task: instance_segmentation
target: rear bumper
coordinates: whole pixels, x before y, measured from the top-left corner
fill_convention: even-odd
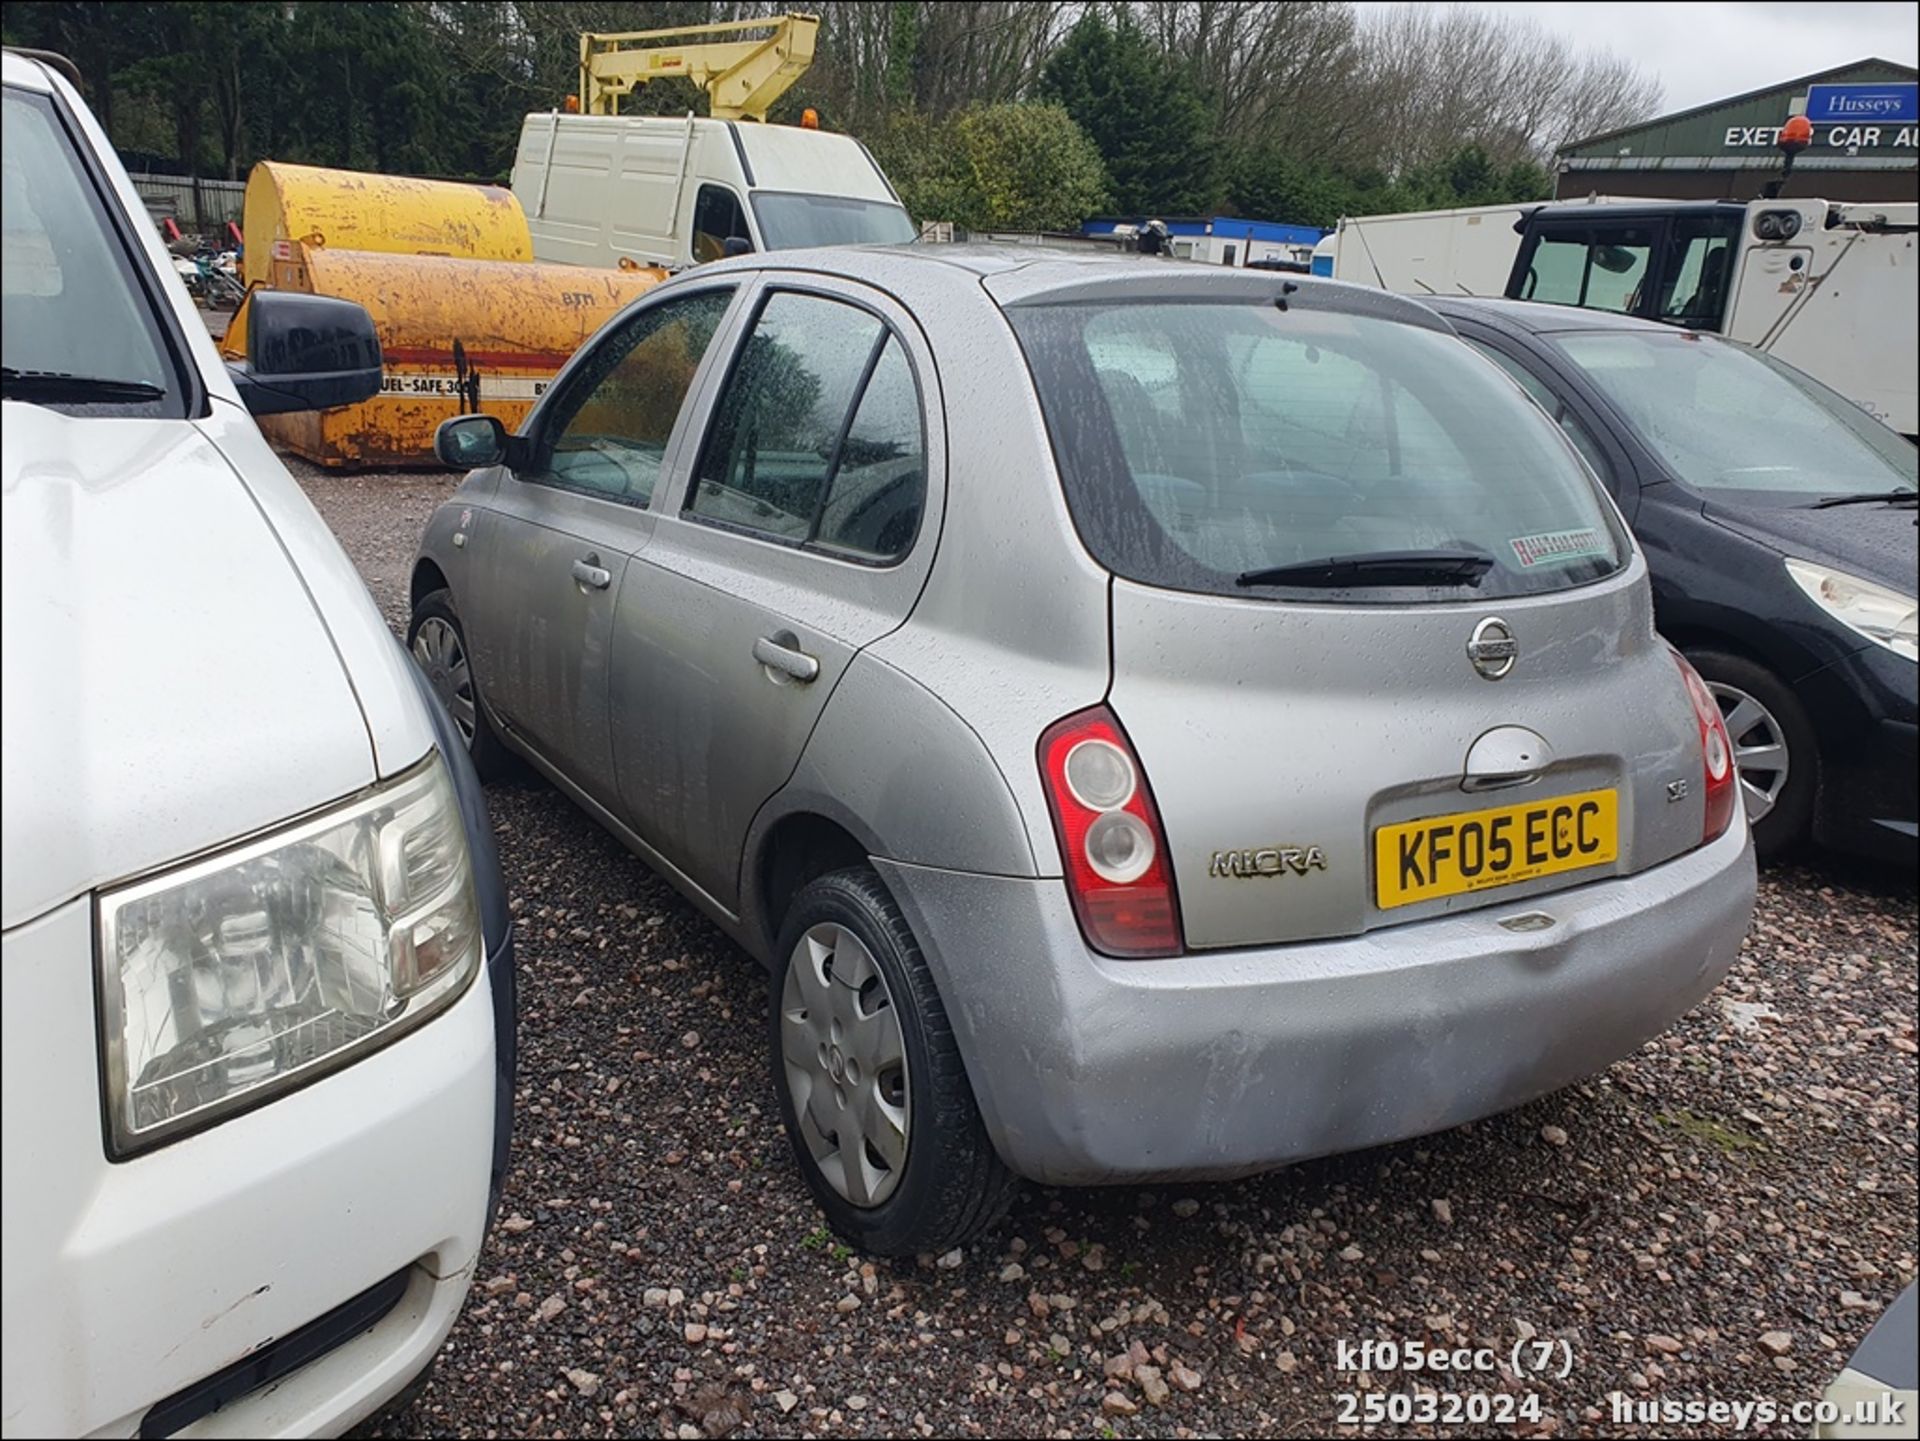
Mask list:
[[[1635,876],[1343,940],[1127,963],[1087,951],[1061,881],[989,877],[875,862],[913,925],[933,969],[990,1134],[1006,1163],[1028,1178],[1056,1185],[1235,1175],[1436,1131],[1510,1108],[1606,1067],[1670,1024],[1712,990],[1735,960],[1751,914],[1756,883],[1748,827],[1734,826],[1716,843]],[[1533,912],[1553,917],[1550,928],[1516,933],[1499,922]]]

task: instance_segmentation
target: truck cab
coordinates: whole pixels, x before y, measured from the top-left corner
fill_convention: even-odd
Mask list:
[[[587,266],[659,265],[674,271],[733,253],[818,246],[912,241],[917,233],[898,196],[864,145],[853,137],[812,128],[728,119],[569,114],[557,111],[527,116],[514,163],[511,185],[527,216],[536,260]]]
[[[1914,204],[1844,204],[1817,199],[1730,201],[1550,204],[1529,209],[1513,225],[1520,238],[1505,292],[1506,297],[1608,311],[1718,333],[1754,346],[1816,378],[1910,438],[1917,431],[1915,321],[1920,309]]]
[[[1524,213],[1515,227],[1521,238],[1506,290],[1507,297],[1610,311],[1718,331],[1725,316],[1732,262],[1745,228],[1746,206],[1731,202],[1705,201],[1598,206],[1583,204],[1542,206]]]

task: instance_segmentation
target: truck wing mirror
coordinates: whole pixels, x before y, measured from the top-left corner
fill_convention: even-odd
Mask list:
[[[246,360],[228,362],[228,370],[248,411],[257,416],[334,408],[359,403],[379,393],[383,374],[383,355],[370,315],[360,304],[338,298],[256,288],[245,301]]]

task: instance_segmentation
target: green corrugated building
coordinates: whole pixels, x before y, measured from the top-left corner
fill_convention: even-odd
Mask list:
[[[1869,59],[1569,143],[1557,152],[1557,197],[1578,198],[1592,193],[1655,198],[1751,200],[1760,196],[1763,184],[1779,175],[1778,129],[1790,116],[1808,113],[1809,87],[1838,87],[1815,97],[1813,142],[1796,160],[1788,193],[1845,201],[1915,201],[1920,199],[1920,130],[1913,108],[1914,86],[1920,70],[1883,60]]]

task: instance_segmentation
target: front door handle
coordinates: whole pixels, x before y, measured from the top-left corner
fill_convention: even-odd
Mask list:
[[[820,669],[818,659],[798,649],[798,640],[787,632],[775,637],[763,637],[754,641],[752,649],[753,658],[771,672],[776,672],[802,685],[816,680]]]
[[[572,578],[583,587],[599,590],[607,589],[611,581],[611,572],[593,563],[598,556],[591,556],[584,560],[575,560],[571,567]]]

